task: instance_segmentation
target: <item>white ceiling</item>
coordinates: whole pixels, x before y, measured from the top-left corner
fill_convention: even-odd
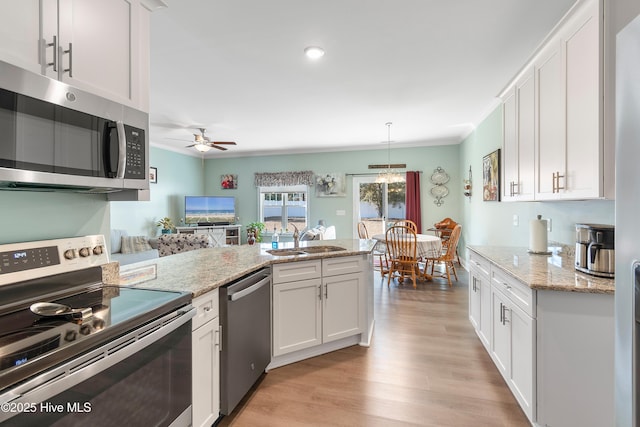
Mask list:
[[[391,134],[394,146],[459,144],[496,104],[496,97],[575,0],[181,0],[166,0],[170,7],[153,12],[151,37],[150,140],[154,145],[200,156],[196,149],[184,149],[199,127],[205,127],[211,140],[238,142],[227,151],[211,150],[204,157],[238,156],[279,152],[307,152],[333,150],[386,148],[387,134],[386,122],[392,121]],[[313,62],[303,55],[304,48],[311,45],[324,47],[325,57]]]

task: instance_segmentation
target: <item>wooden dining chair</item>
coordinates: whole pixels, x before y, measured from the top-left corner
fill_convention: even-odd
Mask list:
[[[461,227],[458,223],[452,231],[445,250],[441,256],[437,258],[426,258],[423,272],[426,273],[429,265],[431,265],[431,273],[433,276],[435,263],[443,263],[445,270],[444,274],[446,274],[449,286],[452,287],[451,272],[452,272],[457,282],[458,279],[454,263],[456,259],[457,246],[461,232]]]
[[[445,250],[448,246],[450,238],[454,228],[458,223],[452,219],[447,217],[441,221],[433,225],[437,231],[437,235],[441,238],[442,245]],[[459,265],[461,265],[459,257],[457,250],[456,251],[456,258]]]
[[[388,273],[388,263],[387,261],[385,244],[384,242],[378,241],[374,247],[372,253],[374,257],[378,257],[378,261],[380,272],[383,277]],[[358,222],[357,227],[358,237],[361,239],[369,239],[368,231],[364,222]]]
[[[399,283],[404,281],[405,276],[411,277],[413,284],[413,288],[417,287],[416,281],[420,273],[417,256],[417,241],[416,234],[410,227],[404,226],[392,226],[385,233],[386,241],[387,255],[389,266],[388,286],[390,286],[390,282],[395,273],[399,274],[400,279]]]
[[[357,232],[360,239],[369,239],[368,232],[368,231],[364,222],[358,222],[357,225]]]
[[[409,227],[414,233],[418,234],[417,225],[414,221],[406,219],[402,220],[399,220],[393,223],[393,226],[402,226]]]

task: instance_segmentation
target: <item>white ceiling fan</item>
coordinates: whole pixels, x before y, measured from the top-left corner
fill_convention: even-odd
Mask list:
[[[205,135],[207,129],[203,128],[199,128],[200,133],[194,133],[194,143],[185,147],[189,148],[192,147],[196,149],[201,152],[206,152],[213,148],[224,151],[228,149],[223,145],[237,145],[236,142],[230,141],[213,141]]]

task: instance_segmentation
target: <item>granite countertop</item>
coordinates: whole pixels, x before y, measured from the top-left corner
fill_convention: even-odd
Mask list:
[[[540,255],[528,253],[526,248],[516,247],[474,246],[468,246],[469,249],[482,256],[520,281],[526,284],[533,289],[542,290],[594,293],[608,293],[613,294],[615,289],[614,279],[604,278],[593,276],[576,271],[574,267],[574,256],[569,251],[563,252],[554,247],[551,255]]]
[[[271,244],[243,245],[201,249],[163,257],[119,267],[119,280],[115,284],[154,289],[191,292],[194,298],[204,294],[243,276],[264,267],[279,263],[364,254],[370,253],[377,241],[370,239],[339,239],[335,240],[313,241],[300,242],[300,247],[319,246],[340,246],[346,250],[325,253],[283,256],[272,256],[265,251],[271,249]],[[113,266],[103,269],[103,277],[114,277]],[[279,248],[293,248],[293,243],[280,243]]]

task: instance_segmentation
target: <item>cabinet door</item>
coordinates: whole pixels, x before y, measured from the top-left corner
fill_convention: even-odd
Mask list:
[[[502,151],[503,173],[503,180],[502,201],[511,201],[514,197],[513,191],[514,184],[518,182],[518,152],[517,129],[516,92],[515,85],[503,98],[503,144]]]
[[[507,298],[492,288],[492,325],[491,348],[491,356],[499,370],[507,380],[511,367],[511,354],[510,331],[509,323],[504,321],[505,308],[508,304]]]
[[[0,0],[0,59],[4,61],[36,73],[41,73],[39,60],[40,16],[39,0]]]
[[[300,281],[278,284],[273,286],[273,355],[277,356],[322,344],[322,279],[311,279]]]
[[[601,143],[602,133],[599,95],[601,91],[599,28],[597,2],[592,2],[592,6],[577,17],[564,41],[564,51],[566,67],[566,129],[567,151],[566,190],[565,194],[571,198],[581,198],[598,197],[602,194],[603,180],[603,168]]]
[[[535,321],[517,306],[511,304],[505,311],[506,323],[508,323],[510,331],[511,353],[511,360],[509,380],[511,384],[511,388],[515,396],[529,419],[532,419],[534,405],[533,400],[535,395],[534,390],[534,358],[535,350],[534,346],[535,332]]]
[[[489,350],[491,341],[492,317],[491,306],[492,308],[492,297],[490,280],[488,274],[478,275],[476,282],[476,286],[480,291],[480,329],[478,334],[488,352]]]
[[[477,333],[480,329],[481,321],[480,315],[481,311],[481,297],[480,288],[477,283],[477,273],[472,267],[469,271],[469,318],[471,323],[476,331]]]
[[[533,200],[534,196],[534,175],[535,167],[534,163],[535,153],[535,81],[533,68],[524,75],[516,85],[517,115],[517,131],[518,151],[517,155],[518,169],[518,174],[516,184],[514,187],[514,194],[519,201]]]
[[[554,191],[554,174],[560,172],[561,175],[565,175],[566,165],[565,110],[565,98],[564,94],[565,86],[564,69],[562,59],[561,45],[559,40],[551,42],[544,50],[540,60],[536,62],[536,71],[537,123],[537,146],[536,161],[537,159],[535,198],[539,200],[559,198],[560,194]],[[561,180],[561,186],[563,186],[564,180]]]
[[[359,334],[363,331],[365,309],[364,290],[364,282],[361,274],[354,273],[333,277],[323,278],[322,282],[323,286],[323,318],[322,322],[323,340],[324,343]]]
[[[226,246],[226,232],[224,228],[210,228],[199,231],[196,231],[196,233],[202,233],[209,234],[213,242],[213,247],[221,247]]]
[[[134,100],[134,90],[132,86],[132,78],[138,78],[137,70],[132,65],[139,57],[138,39],[137,35],[139,19],[139,0],[59,0],[59,25],[58,29],[59,47],[59,79],[65,82],[100,95],[128,103]]]
[[[192,426],[211,426],[219,416],[219,401],[220,397],[219,384],[220,380],[219,353],[219,318],[217,317],[195,330],[192,334],[192,384],[193,395],[192,400]]]

